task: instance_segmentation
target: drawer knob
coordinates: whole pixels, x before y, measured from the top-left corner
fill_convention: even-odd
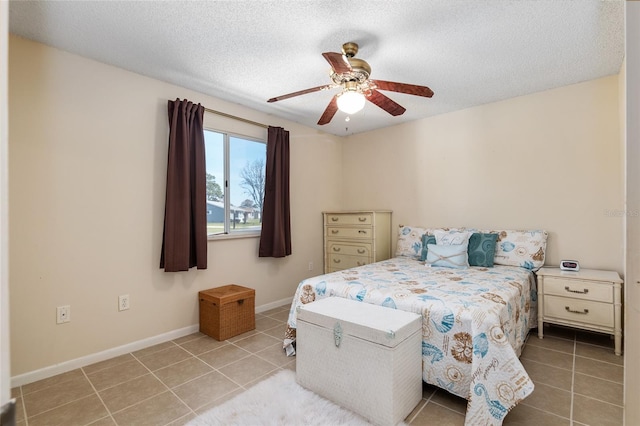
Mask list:
[[[338,252],[342,249],[339,247],[333,247],[333,249],[332,247],[333,251]]]
[[[334,259],[334,261],[333,259],[334,263],[339,263],[342,261],[339,259]]]
[[[565,290],[568,292],[580,294],[587,294],[589,290],[587,289],[583,289],[582,291],[578,290],[571,290],[569,286],[565,286]]]
[[[360,254],[364,254],[365,252],[365,250],[363,249],[359,249],[356,251]]]
[[[333,235],[334,234],[338,234],[339,230],[335,230],[335,229],[331,231]]]
[[[583,309],[583,311],[572,310],[569,306],[565,306],[565,310],[568,312],[585,315],[588,314],[589,310],[587,309]]]
[[[365,230],[359,230],[358,232],[361,234],[365,234],[368,232]]]
[[[363,262],[358,261],[357,264],[358,266],[362,266],[366,264],[367,263]]]
[[[330,219],[334,222],[336,222],[340,219],[337,217],[333,217]]]
[[[366,217],[359,217],[359,221],[362,222],[366,222]]]

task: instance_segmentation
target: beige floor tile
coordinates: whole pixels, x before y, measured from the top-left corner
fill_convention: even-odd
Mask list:
[[[571,421],[567,418],[563,418],[529,406],[521,404],[519,404],[508,413],[503,422],[504,426],[516,425],[519,426],[571,426]]]
[[[168,390],[158,379],[151,374],[139,377],[118,385],[99,392],[100,396],[111,413],[114,413],[136,404],[155,395],[162,393]]]
[[[284,325],[278,325],[278,326],[262,331],[263,333],[273,337],[277,339],[281,342],[283,342],[285,335],[286,326]]]
[[[195,378],[199,377],[212,371],[212,368],[202,361],[193,357],[164,368],[155,371],[154,373],[167,387],[172,388]]]
[[[245,388],[238,387],[238,388],[219,398],[209,403],[202,406],[196,410],[193,410],[198,414],[202,414],[211,409],[228,401],[238,395],[239,395],[245,391]]]
[[[622,356],[615,355],[614,350],[610,348],[578,342],[576,345],[576,355],[584,357],[590,358],[615,364],[620,365],[624,365],[624,357]]]
[[[281,343],[276,343],[276,344],[255,353],[255,355],[279,367],[281,367],[286,364],[290,361],[290,357],[287,356],[283,348]]]
[[[88,424],[87,426],[116,426],[115,422],[111,416],[107,416]]]
[[[623,424],[623,407],[610,404],[589,398],[579,395],[574,395],[573,419],[584,424],[602,426],[619,426]]]
[[[22,392],[20,388],[21,387],[13,387],[15,388],[11,388],[11,398],[17,398],[22,396]]]
[[[573,355],[568,353],[552,350],[538,346],[526,345],[521,355],[521,359],[526,359],[553,366],[559,368],[570,370],[573,368]]]
[[[575,341],[576,329],[574,328],[568,327],[552,324],[545,324],[543,331],[543,336],[553,336],[559,338],[563,338],[571,341]],[[537,330],[533,330],[532,332],[534,333],[537,338]]]
[[[100,370],[87,376],[97,391],[99,391],[114,386],[132,379],[149,373],[148,369],[143,366],[140,362],[134,359],[134,360]]]
[[[186,383],[173,389],[176,395],[194,411],[206,404],[208,404],[225,395],[235,390],[240,389],[240,386],[218,372],[215,371]]]
[[[23,395],[29,394],[29,393],[41,390],[54,385],[62,383],[79,378],[84,377],[84,375],[81,369],[76,369],[71,371],[60,374],[22,386],[22,391]]]
[[[119,356],[83,367],[82,370],[87,374],[91,374],[104,369],[113,367],[128,362],[134,361],[135,359],[130,353]]]
[[[578,373],[574,373],[574,392],[581,395],[614,404],[621,405],[623,400],[623,383],[617,383]]]
[[[284,326],[288,320],[289,316],[289,309],[287,308],[286,310],[282,310],[276,313],[268,315],[272,318],[277,320],[281,322]]]
[[[578,356],[576,356],[575,365],[575,371],[581,373],[612,381],[619,383],[623,383],[624,375],[624,370],[623,366],[595,360]]]
[[[421,399],[419,403],[414,408],[404,420],[405,424],[410,424],[411,420],[422,410],[427,402],[425,399]]]
[[[180,345],[180,346],[191,354],[198,355],[215,349],[230,344],[225,341],[218,341],[211,337],[205,335],[201,338],[190,340]]]
[[[102,418],[109,414],[99,398],[94,393],[85,397],[49,410],[38,415],[29,415],[28,420],[29,426],[42,426],[63,425],[67,426],[78,425],[85,425]]]
[[[234,342],[234,344],[248,351],[253,353],[266,348],[277,343],[282,343],[282,341],[275,338],[262,333],[259,333],[252,336]]]
[[[538,339],[537,335],[531,334],[528,339],[526,343],[527,347],[533,346],[562,352],[566,353],[573,354],[574,348],[575,343],[571,340],[563,339],[552,336],[546,336],[542,339]]]
[[[578,342],[587,343],[591,344],[611,348],[613,351],[614,345],[614,340],[612,335],[601,333],[587,331],[581,330],[576,330],[576,341]]]
[[[254,355],[242,359],[219,369],[220,372],[239,385],[243,386],[259,377],[264,375],[276,369],[276,366]]]
[[[61,405],[69,403],[88,396],[94,394],[94,390],[84,375],[68,381],[61,382],[47,387],[41,390],[29,393],[25,395],[23,401],[27,416],[27,420],[30,424],[30,417],[39,414],[57,407]]]
[[[16,397],[16,405],[15,409],[16,415],[16,422],[20,422],[25,420],[25,415],[24,406],[23,402],[22,397],[18,397],[17,399]]]
[[[245,357],[248,357],[251,353],[243,349],[238,347],[233,344],[228,345],[200,355],[197,357],[214,368],[220,368],[237,361]]]
[[[439,389],[439,388],[433,385],[423,382],[422,387],[423,392],[422,393],[422,398],[429,400]]]
[[[442,389],[438,389],[431,397],[430,402],[434,402],[445,407],[450,409],[456,412],[464,415],[466,412],[467,404],[467,400],[452,394]]]
[[[278,313],[283,311],[286,308],[283,306],[275,308],[274,308],[267,311],[264,311],[259,314],[256,315],[256,320],[258,316],[259,315],[266,316],[270,316]],[[289,306],[288,304],[287,307]]]
[[[526,359],[521,359],[521,362],[528,374],[534,383],[534,385],[540,383],[545,384],[565,390],[571,390],[572,382],[572,371],[558,368]]]
[[[180,418],[188,414],[190,410],[176,396],[169,392],[165,392],[126,409],[113,415],[118,425],[153,426],[164,425]]]
[[[153,371],[160,369],[184,360],[193,356],[179,346],[174,345],[167,349],[150,354],[139,358],[139,361],[150,370]]]
[[[256,319],[256,330],[261,331],[262,331],[278,326],[282,326],[284,331],[284,326],[281,321],[268,317],[263,317],[259,319]]]
[[[437,404],[433,403],[427,403],[410,422],[410,426],[431,426],[435,425],[442,426],[463,426],[465,421],[465,416],[461,414]]]
[[[236,342],[238,341],[257,334],[260,333],[259,331],[254,329],[236,336],[234,336],[228,339],[225,339],[229,342]]]
[[[196,414],[190,413],[186,414],[188,415],[179,418],[166,425],[167,426],[183,426],[188,425],[189,422],[193,420],[197,417]]]
[[[571,412],[571,401],[572,395],[570,391],[555,388],[541,383],[536,383],[533,393],[523,400],[520,404],[526,405],[566,418],[570,418]]]
[[[139,350],[132,353],[136,358],[147,356],[156,352],[160,351],[176,346],[176,344],[171,341],[161,343]]]

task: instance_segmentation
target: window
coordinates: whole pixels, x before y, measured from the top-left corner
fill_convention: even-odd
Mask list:
[[[219,235],[250,236],[259,235],[261,228],[265,181],[266,147],[266,129],[259,129],[264,135],[255,137],[256,129],[253,130],[254,135],[248,136],[208,128],[205,113],[205,131],[207,210],[207,232],[210,238]]]

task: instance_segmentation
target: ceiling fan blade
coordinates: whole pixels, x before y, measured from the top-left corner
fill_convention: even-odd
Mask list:
[[[326,52],[322,54],[324,58],[328,61],[334,71],[339,74],[350,72],[352,71],[351,65],[349,63],[343,55],[339,53],[333,52]]]
[[[402,115],[406,110],[406,109],[385,95],[381,93],[376,90],[372,90],[370,94],[366,96],[366,99],[373,103],[390,114],[394,116]]]
[[[402,83],[379,80],[369,80],[377,86],[377,89],[388,91],[391,91],[425,97],[431,98],[434,93],[429,87]]]
[[[331,100],[318,122],[317,124],[320,125],[328,124],[332,119],[338,109],[337,102],[337,95],[335,95]]]
[[[301,95],[314,92],[332,88],[334,86],[330,85],[322,85],[324,86],[320,86],[299,91],[272,98],[266,102],[270,103],[282,100]]]

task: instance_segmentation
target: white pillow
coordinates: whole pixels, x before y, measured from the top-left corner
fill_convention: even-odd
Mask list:
[[[445,231],[441,230],[435,230],[434,235],[436,239],[436,244],[439,245],[465,244],[468,245],[469,240],[472,234],[472,232]]]

